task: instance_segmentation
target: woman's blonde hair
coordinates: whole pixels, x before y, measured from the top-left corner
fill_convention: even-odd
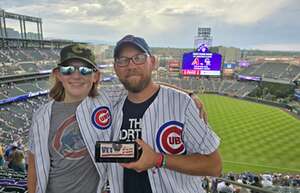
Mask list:
[[[54,74],[54,70],[57,70],[55,69],[54,69],[51,74],[50,77],[50,83],[53,85],[49,93],[49,97],[55,100],[56,101],[63,101],[65,97],[65,90],[63,86],[61,81],[59,81],[57,77]],[[88,95],[90,97],[96,97],[98,94],[98,82],[94,82],[96,83],[93,83],[92,87]]]

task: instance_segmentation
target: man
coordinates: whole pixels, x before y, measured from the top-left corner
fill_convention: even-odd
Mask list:
[[[116,73],[120,81],[128,91],[128,96],[123,98],[115,107],[115,116],[119,119],[114,119],[112,125],[112,140],[129,141],[136,141],[141,146],[142,154],[138,161],[120,165],[115,163],[109,165],[109,179],[111,192],[116,193],[122,193],[141,192],[145,193],[176,192],[204,192],[201,186],[201,176],[219,176],[222,168],[221,158],[218,152],[219,140],[218,136],[199,118],[197,106],[188,95],[175,89],[160,86],[152,81],[151,74],[155,67],[155,58],[151,53],[148,45],[144,39],[130,35],[127,35],[117,43],[114,52],[114,57],[115,61],[114,66]]]

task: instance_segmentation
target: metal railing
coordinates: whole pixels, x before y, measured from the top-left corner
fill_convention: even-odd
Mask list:
[[[249,193],[253,191],[261,193],[300,193],[300,189],[295,188],[287,186],[268,186],[263,188],[247,184],[240,183],[235,181],[233,181],[223,178],[215,178],[219,181],[222,181],[227,182],[234,185],[239,187],[246,188],[248,190],[250,190]]]
[[[256,192],[263,193],[276,193],[276,192],[262,188],[256,186],[245,184],[239,183],[235,181],[230,180],[223,178],[217,178],[218,181],[222,181],[227,182],[236,186],[242,187],[245,188],[256,191]]]

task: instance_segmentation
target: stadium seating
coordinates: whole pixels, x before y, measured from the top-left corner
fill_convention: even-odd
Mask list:
[[[209,79],[203,78],[198,80],[196,79],[185,80],[181,79],[173,78],[158,78],[160,79],[155,79],[156,81],[168,83],[176,86],[190,90],[194,90],[204,92],[211,92],[223,94],[228,94],[236,96],[243,97],[247,95],[251,92],[257,87],[258,83],[256,82],[243,81],[229,80],[222,80],[218,78],[214,79]]]
[[[14,170],[3,168],[0,167],[0,192],[5,193],[11,192],[16,193],[23,193],[27,192],[27,176],[25,173],[15,172]]]
[[[0,48],[0,64],[5,64],[5,68],[0,68],[0,75],[11,75],[20,73],[24,73],[37,72],[40,70],[52,69],[54,65],[59,58],[59,49],[50,49],[43,48],[45,49],[37,48],[10,48],[8,49]]]
[[[33,111],[37,109],[40,105],[48,101],[48,100],[47,96],[41,96],[39,97],[30,99],[26,101],[22,101],[15,103],[4,105],[1,107],[0,122],[0,126],[2,129],[2,135],[0,135],[0,140],[2,143],[9,144],[13,142],[13,141],[17,141],[21,140],[26,146],[28,139],[28,132],[31,122],[31,118]]]
[[[281,79],[289,81],[293,80],[296,76],[300,74],[300,66],[292,65],[293,64],[279,63],[264,63],[262,64],[258,64],[252,65],[247,68],[243,69],[240,73],[240,74],[252,76],[259,76],[264,78]]]

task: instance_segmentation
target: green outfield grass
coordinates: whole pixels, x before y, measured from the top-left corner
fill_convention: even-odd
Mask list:
[[[269,106],[232,98],[223,96],[204,94],[199,96],[204,103],[208,115],[209,123],[213,129],[220,137],[222,141],[220,147],[220,151],[222,155],[224,168],[224,172],[239,172],[250,171],[259,173],[266,172],[300,173],[300,120],[288,114],[281,109]]]

